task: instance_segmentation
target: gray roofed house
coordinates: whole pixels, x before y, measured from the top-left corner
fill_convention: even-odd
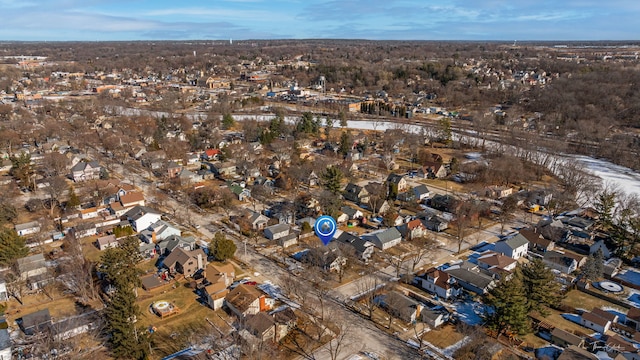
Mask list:
[[[161,213],[155,209],[145,206],[136,206],[124,214],[131,223],[134,230],[138,232],[148,228],[152,224],[160,220],[161,218]]]
[[[495,244],[494,251],[510,257],[517,260],[521,257],[526,256],[528,249],[529,241],[522,234],[518,233],[518,234],[510,238],[496,242]]]
[[[37,221],[31,221],[33,222],[24,223],[15,225],[15,229],[18,235],[21,236],[38,233],[40,230],[40,223]]]
[[[0,326],[0,360],[8,360],[12,359],[12,355],[11,346],[12,342],[8,330],[5,326]],[[7,321],[2,321],[5,322]]]
[[[22,280],[25,280],[32,277],[46,273],[47,271],[46,263],[43,254],[37,254],[29,256],[23,258],[17,259],[17,263],[18,271]]]
[[[363,217],[363,213],[359,210],[353,208],[349,206],[344,206],[340,208],[342,212],[347,215],[349,220],[358,219]]]
[[[264,231],[265,237],[270,240],[277,240],[289,234],[290,228],[291,227],[287,224],[276,224],[265,228]]]
[[[250,211],[249,216],[249,221],[251,225],[254,230],[261,230],[265,228],[269,220],[270,219],[266,216],[258,212]]]
[[[140,239],[145,242],[149,243],[153,242],[157,242],[165,239],[172,235],[176,235],[180,236],[181,232],[178,228],[173,225],[168,223],[163,220],[159,220],[140,232]]]
[[[397,245],[401,242],[402,238],[401,234],[395,227],[391,227],[386,229],[362,235],[362,238],[369,241],[382,250],[385,250],[392,247]]]
[[[374,250],[374,244],[368,241],[357,236],[351,234],[343,230],[336,239],[338,241],[342,243],[351,245],[362,260],[368,261],[372,255]]]
[[[45,331],[50,327],[52,323],[50,314],[48,308],[42,310],[22,316],[18,321],[20,327],[26,335],[33,335],[37,332]]]
[[[191,236],[185,237],[178,235],[171,235],[166,238],[162,240],[157,243],[156,247],[158,254],[163,255],[169,254],[176,249],[180,248],[186,251],[190,251],[195,249],[196,242],[195,238]]]
[[[421,184],[412,189],[412,191],[417,201],[421,201],[429,197],[430,193],[430,192],[426,186],[427,185]]]
[[[404,175],[392,173],[388,175],[386,182],[389,184],[393,184],[397,185],[397,188],[398,194],[407,190],[408,184]]]
[[[353,183],[348,183],[344,191],[343,195],[346,200],[351,201],[355,203],[369,203],[369,194],[367,190],[363,187]]]
[[[377,299],[389,314],[402,320],[408,323],[416,321],[423,307],[416,301],[396,291],[393,291]]]
[[[480,269],[479,266],[467,261],[452,266],[444,270],[447,273],[456,280],[459,285],[468,290],[481,295],[486,294],[489,290],[495,286],[496,282],[494,278]]]
[[[80,161],[71,168],[71,173],[72,179],[76,182],[82,181],[100,179],[101,167],[97,161],[86,162],[84,161]]]
[[[578,262],[573,258],[560,251],[552,250],[544,253],[543,260],[546,266],[559,271],[568,275],[578,269]]]

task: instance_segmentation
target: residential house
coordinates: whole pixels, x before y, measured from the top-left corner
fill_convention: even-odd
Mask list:
[[[367,204],[369,201],[369,194],[367,190],[363,187],[353,183],[348,183],[343,193],[344,198],[349,201],[360,204]]]
[[[270,219],[266,216],[258,212],[250,211],[249,210],[248,217],[249,222],[251,225],[252,229],[257,230],[264,230],[269,220]]]
[[[360,259],[364,261],[368,261],[373,254],[374,250],[374,244],[366,240],[342,230],[341,233],[337,236],[336,240],[344,244],[348,244],[352,246]]]
[[[511,195],[513,192],[513,188],[509,187],[497,186],[490,186],[492,187],[487,187],[485,190],[485,196],[491,198],[495,199],[499,199],[504,198]]]
[[[456,285],[455,279],[446,272],[433,267],[426,270],[423,274],[419,274],[416,278],[420,287],[425,290],[436,295],[440,298],[446,300],[457,297],[460,293],[460,287]]]
[[[231,192],[236,196],[239,201],[245,201],[251,198],[251,191],[248,189],[239,185],[231,185],[230,188]]]
[[[283,237],[288,235],[290,231],[290,226],[287,224],[274,224],[276,225],[269,226],[264,229],[264,234],[267,239],[272,240],[277,240]]]
[[[150,243],[149,245],[153,245],[154,249],[160,256],[169,254],[175,250],[179,248],[185,251],[193,251],[196,247],[196,240],[193,236],[185,237],[174,235],[170,235],[164,239],[157,242],[157,244]]]
[[[427,228],[420,219],[415,219],[403,224],[396,227],[401,234],[404,239],[409,240],[420,238],[424,236],[427,232]]]
[[[570,274],[578,269],[578,265],[577,261],[573,258],[567,255],[561,251],[552,250],[544,253],[543,257],[543,261],[546,266],[559,271],[565,274]]]
[[[182,172],[183,168],[183,166],[178,164],[174,161],[170,161],[168,165],[166,170],[167,172],[167,177],[171,179],[178,177],[178,175]]]
[[[510,257],[516,260],[526,255],[528,250],[529,243],[527,239],[519,233],[517,235],[507,239],[499,241],[495,243],[494,251]]]
[[[17,269],[21,279],[25,280],[47,273],[47,269],[46,262],[44,257],[41,253],[17,259]]]
[[[580,324],[583,326],[598,332],[602,334],[606,333],[610,328],[612,324],[610,320],[602,317],[592,312],[584,312],[580,318]]]
[[[144,194],[141,192],[127,192],[127,193],[119,197],[119,200],[121,204],[124,208],[130,208],[136,206],[145,206],[145,201]]]
[[[640,332],[640,308],[635,307],[631,307],[628,311],[626,315],[626,320],[625,324],[638,332]]]
[[[296,326],[297,318],[294,312],[289,306],[283,309],[281,308],[274,310],[275,313],[272,313],[274,320],[276,324],[275,339],[276,342],[282,339]]]
[[[362,238],[372,243],[381,250],[385,250],[397,245],[401,242],[402,236],[398,230],[394,227],[389,228],[362,235]]]
[[[444,270],[446,272],[455,279],[457,283],[465,289],[480,295],[484,295],[485,294],[496,285],[496,280],[489,274],[478,266],[465,260],[464,262],[454,265]]]
[[[440,306],[433,309],[423,309],[420,314],[423,322],[424,322],[428,325],[433,329],[437,328],[447,322],[450,318],[451,314],[444,307]]]
[[[581,348],[585,346],[585,341],[583,337],[568,332],[559,328],[555,327],[551,332],[550,337],[551,335],[551,343],[558,346],[565,348],[572,346],[576,346]]]
[[[599,360],[600,358],[594,354],[591,353],[584,349],[571,345],[561,353],[559,357],[555,360]]]
[[[115,238],[117,237],[115,235],[111,234],[112,235],[108,235],[100,237],[96,240],[96,244],[99,250],[101,251],[105,250],[109,248],[114,248],[118,246],[119,244],[119,240]]]
[[[390,315],[399,319],[407,323],[414,323],[419,317],[422,310],[422,305],[416,301],[396,291],[391,291],[379,300],[382,306]]]
[[[502,278],[503,274],[508,274],[515,270],[517,264],[517,260],[502,254],[491,251],[486,251],[479,256],[477,260],[478,265],[482,268],[496,274],[498,277]]]
[[[182,169],[182,170],[177,176],[180,181],[180,185],[185,185],[198,183],[202,178],[200,175],[187,169]]]
[[[235,163],[231,161],[227,161],[219,164],[215,164],[212,169],[216,176],[223,177],[232,177],[236,175],[236,165]]]
[[[217,149],[206,149],[202,154],[201,156],[203,160],[212,161],[217,161],[221,153],[221,150]]]
[[[604,259],[608,259],[612,256],[612,252],[607,246],[604,240],[600,239],[592,244],[589,249],[589,253],[590,255],[594,254],[599,251],[601,251],[604,258]]]
[[[420,168],[417,172],[417,176],[424,178],[434,179],[435,178],[443,178],[447,176],[447,170],[442,162],[436,162],[426,161]]]
[[[341,255],[341,251],[335,246],[335,243],[332,243],[327,246],[313,248],[303,252],[301,259],[301,261],[318,267],[326,271],[339,271],[347,263],[347,259]]]
[[[48,331],[52,324],[51,316],[48,308],[43,309],[23,316],[17,322],[25,335],[29,335],[30,336],[40,332]]]
[[[148,228],[151,224],[155,223],[161,219],[161,213],[154,209],[144,206],[136,206],[125,213],[124,215],[131,224],[134,231],[139,232],[143,230]]]
[[[546,252],[555,248],[555,244],[553,241],[546,239],[539,233],[538,233],[536,228],[532,229],[523,229],[518,232],[529,241],[529,251],[531,251],[542,254]]]
[[[414,195],[416,201],[420,202],[427,199],[430,195],[430,192],[428,188],[424,184],[420,184],[420,185],[413,187],[411,190]]]
[[[191,251],[186,251],[181,248],[177,248],[170,253],[162,262],[163,266],[167,268],[170,273],[178,273],[182,274],[186,277],[192,277],[197,271],[205,268],[207,256],[202,249],[198,249]]]
[[[287,235],[279,238],[278,240],[277,238],[277,244],[282,247],[285,248],[298,244],[298,233],[296,232],[292,232]]]
[[[383,215],[388,211],[391,207],[388,201],[384,200],[385,201],[378,201],[373,204],[373,208],[370,209],[374,214]]]
[[[6,280],[3,278],[5,277],[0,276],[0,302],[2,302],[7,301],[9,297],[6,285]]]
[[[51,325],[51,331],[55,340],[59,341],[63,341],[82,334],[86,333],[90,330],[95,328],[95,324],[100,321],[99,314],[93,312],[83,314],[67,318],[56,322]]]
[[[139,236],[141,240],[147,243],[157,243],[160,241],[164,240],[173,235],[177,236],[181,236],[181,230],[163,220],[159,220],[149,225],[146,229],[145,229],[140,232]]]
[[[254,286],[244,284],[240,284],[225,297],[225,305],[235,314],[239,317],[243,318],[248,315],[253,315],[259,313],[259,312],[268,310],[266,299],[266,295],[260,291]]]
[[[530,204],[534,204],[544,206],[548,206],[549,202],[551,201],[553,197],[552,193],[545,190],[538,190],[534,191],[530,191],[528,195],[528,199],[527,199]]]
[[[349,206],[344,206],[342,207],[341,208],[342,214],[345,215],[346,219],[342,218],[344,220],[339,222],[345,222],[349,220],[356,220],[360,219],[364,217],[364,214],[359,210]],[[341,215],[339,218],[343,217]]]
[[[18,235],[20,236],[24,236],[37,233],[40,232],[40,225],[38,221],[31,221],[33,222],[24,223],[15,225],[15,229]]]
[[[259,312],[259,313],[251,315],[246,316],[245,323],[245,328],[254,336],[261,341],[272,341],[275,339],[276,329],[275,322],[273,317],[263,312]]]
[[[97,161],[89,161],[91,162],[80,161],[71,168],[71,175],[72,179],[76,182],[99,179],[102,169]]]
[[[447,229],[448,229],[449,223],[449,222],[442,218],[437,216],[431,216],[427,219],[423,220],[422,221],[425,227],[429,230],[437,232],[441,232]]]
[[[213,264],[208,264],[205,270],[204,288],[202,290],[203,296],[207,304],[214,310],[220,309],[224,304],[224,299],[229,292],[228,288],[231,284],[235,276],[235,271],[232,264],[217,265]]]
[[[389,175],[386,180],[387,185],[391,186],[393,183],[393,186],[397,188],[397,193],[401,193],[407,191],[408,189],[408,183],[404,175],[392,173]]]

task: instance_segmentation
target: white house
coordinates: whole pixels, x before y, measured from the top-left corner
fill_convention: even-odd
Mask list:
[[[288,235],[290,230],[290,226],[287,224],[275,224],[264,229],[264,234],[267,239],[272,240],[277,240]]]
[[[8,294],[6,286],[6,282],[4,279],[0,278],[0,302],[3,302],[8,300]]]
[[[161,219],[161,213],[151,208],[144,206],[136,206],[130,210],[125,213],[125,215],[130,222],[134,230],[138,232],[148,228],[151,224],[155,223]]]
[[[521,257],[526,256],[528,250],[528,246],[529,242],[522,234],[517,234],[517,235],[508,239],[502,240],[495,243],[494,251],[510,257],[517,260]]]
[[[381,230],[367,234],[362,235],[362,238],[372,243],[381,250],[385,250],[392,247],[397,245],[401,242],[402,238],[401,233],[394,227],[392,227],[387,229]]]
[[[423,274],[417,277],[421,288],[429,292],[437,295],[438,297],[446,300],[458,296],[461,290],[456,284],[455,279],[445,272],[432,267]]]
[[[36,221],[20,224],[15,225],[15,229],[19,236],[23,236],[38,233],[40,230],[40,224]]]
[[[71,173],[72,177],[75,182],[90,180],[98,179],[100,178],[101,168],[99,164],[95,161],[88,162],[80,161],[71,168]]]
[[[592,312],[584,312],[581,316],[581,325],[588,328],[603,334],[611,328],[612,322],[608,319],[602,317]]]
[[[177,228],[170,224],[162,220],[159,220],[140,232],[140,239],[147,243],[155,243],[163,240],[173,235],[177,236],[181,236],[181,231]]]

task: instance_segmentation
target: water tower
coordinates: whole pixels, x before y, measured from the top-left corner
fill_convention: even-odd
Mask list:
[[[321,75],[319,78],[319,84],[322,90],[323,95],[326,91],[326,80],[325,76]]]

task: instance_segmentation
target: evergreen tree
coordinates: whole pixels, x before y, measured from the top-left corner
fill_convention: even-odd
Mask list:
[[[235,124],[235,120],[231,114],[229,113],[227,113],[223,115],[222,122],[222,126],[226,129],[232,129]]]
[[[75,192],[74,188],[71,185],[69,188],[69,199],[66,204],[66,207],[70,208],[74,208],[78,207],[81,203],[79,198]]]
[[[136,296],[131,286],[117,287],[117,289],[108,302],[105,310],[106,324],[110,338],[109,340],[114,357],[120,359],[147,359],[148,355],[148,349],[147,340],[143,330],[136,329],[135,325],[136,317],[140,314],[140,310],[136,302]]]
[[[3,228],[0,231],[0,265],[7,266],[17,259],[25,256],[29,253],[29,249],[25,245],[24,239],[17,234],[15,230],[11,229]]]
[[[231,258],[235,255],[237,248],[235,244],[232,240],[226,238],[222,231],[215,234],[214,238],[209,245],[209,253],[218,261],[225,261]]]
[[[524,335],[530,330],[528,317],[527,302],[527,298],[524,286],[522,273],[517,269],[511,278],[507,280],[506,278],[499,282],[497,286],[493,288],[485,298],[485,303],[491,308],[488,313],[487,326],[496,332],[498,336],[502,334],[509,333]]]
[[[142,272],[136,267],[141,259],[138,249],[138,240],[134,237],[128,237],[116,248],[110,248],[101,256],[100,269],[108,282],[116,288],[107,302],[105,311],[106,323],[106,329],[110,336],[109,342],[114,356],[119,359],[146,359],[148,355],[148,341],[143,330],[138,330],[135,325],[137,317],[141,312],[136,302],[136,288],[141,285],[139,276]]]
[[[322,174],[322,178],[324,182],[324,185],[327,189],[335,194],[339,193],[341,189],[341,182],[344,175],[340,169],[334,166],[328,166]]]
[[[341,155],[346,156],[349,152],[351,149],[352,143],[351,138],[348,132],[344,131],[343,130],[340,140],[340,145],[338,151]]]
[[[606,188],[597,194],[595,204],[594,202],[594,207],[598,214],[598,224],[607,229],[614,225],[613,224],[613,213],[616,205],[617,191]]]
[[[522,267],[523,282],[527,299],[527,307],[528,311],[535,310],[545,315],[545,307],[557,305],[561,301],[563,296],[560,292],[560,284],[555,280],[555,276],[551,270],[547,268],[541,259],[536,258]]]
[[[588,280],[593,281],[597,280],[603,276],[604,266],[604,257],[602,251],[598,250],[595,254],[590,254],[581,270],[581,273],[584,278]]]

